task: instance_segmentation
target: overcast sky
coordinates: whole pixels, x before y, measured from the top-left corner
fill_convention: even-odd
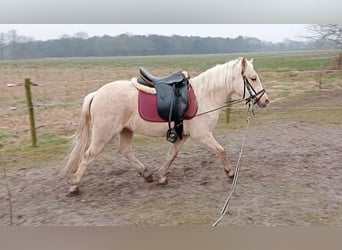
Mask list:
[[[72,35],[80,31],[88,33],[89,36],[101,36],[106,34],[113,36],[125,33],[130,33],[134,35],[140,35],[157,34],[170,36],[175,35],[193,36],[234,38],[240,35],[257,38],[261,40],[275,42],[280,42],[286,39],[299,40],[303,40],[303,36],[307,35],[306,24],[0,24],[0,33],[10,30],[17,30],[19,35],[32,37],[37,40],[45,40],[58,38],[65,34]]]

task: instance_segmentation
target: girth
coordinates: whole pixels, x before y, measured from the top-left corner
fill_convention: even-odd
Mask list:
[[[189,102],[189,83],[187,75],[182,72],[176,72],[165,77],[156,77],[149,72],[140,66],[139,71],[139,75],[138,82],[147,86],[156,88],[157,100],[157,107],[159,116],[163,119],[169,123],[169,129],[167,133],[167,140],[172,143],[176,142],[178,138],[182,139],[183,128],[183,124],[184,116],[188,108]],[[175,127],[171,128],[171,122],[174,122],[174,126]]]

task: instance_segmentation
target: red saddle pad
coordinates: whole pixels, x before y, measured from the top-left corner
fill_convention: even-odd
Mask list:
[[[139,91],[138,98],[138,109],[140,117],[145,120],[151,122],[168,122],[160,117],[158,113],[157,106],[157,98],[156,94],[151,94],[141,91]],[[196,115],[198,107],[196,97],[192,88],[190,84],[189,93],[189,105],[187,110],[185,114],[185,119],[190,119],[192,118]]]

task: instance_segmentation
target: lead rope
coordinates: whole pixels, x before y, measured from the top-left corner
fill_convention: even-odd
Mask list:
[[[212,226],[215,227],[219,224],[222,219],[227,212],[229,208],[229,203],[234,192],[236,187],[239,174],[240,166],[240,161],[242,157],[244,147],[247,135],[250,119],[254,113],[254,105],[249,102],[248,108],[247,111],[247,116],[246,123],[245,132],[241,147],[240,153],[236,166],[235,173],[232,184],[231,189],[231,190],[222,209],[219,217],[214,223]]]

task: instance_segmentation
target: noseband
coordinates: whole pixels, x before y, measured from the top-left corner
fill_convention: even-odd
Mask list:
[[[255,90],[251,84],[249,82],[247,77],[242,73],[242,75],[244,83],[244,89],[243,98],[246,102],[246,104],[253,102],[253,105],[257,103],[262,97],[265,93],[265,90],[263,89],[257,92]],[[245,98],[246,90],[246,88],[249,93],[249,97],[247,98]]]

